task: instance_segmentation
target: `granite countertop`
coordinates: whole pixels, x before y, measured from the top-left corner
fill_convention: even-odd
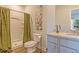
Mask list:
[[[71,33],[60,32],[60,33],[53,32],[51,33],[46,34],[48,35],[55,36],[56,37],[67,38],[71,40],[75,40],[79,41],[79,35]]]

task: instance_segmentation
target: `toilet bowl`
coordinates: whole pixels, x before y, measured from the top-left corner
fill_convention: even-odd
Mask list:
[[[34,40],[26,42],[25,44],[24,42],[24,47],[26,48],[27,52],[28,53],[32,53],[36,51],[36,48],[40,41],[41,35],[40,34],[36,34],[35,32],[34,36]]]
[[[37,42],[33,41],[29,41],[25,43],[24,42],[24,46],[27,48],[27,52],[30,53],[35,51],[36,50],[36,46]]]

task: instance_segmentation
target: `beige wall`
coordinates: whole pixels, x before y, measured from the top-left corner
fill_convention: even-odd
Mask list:
[[[51,5],[47,6],[49,5],[44,5],[43,8],[43,20],[42,18],[43,22],[43,37],[44,35],[42,42],[42,46],[44,51],[47,47],[47,33],[52,32],[54,31],[55,23],[55,5]]]
[[[55,14],[56,18],[56,24],[62,25],[61,26],[61,31],[66,32],[70,32],[71,30],[71,10],[75,9],[79,9],[79,6],[77,5],[59,5],[57,6],[56,7],[56,16]]]
[[[27,5],[25,9],[25,12],[30,14],[31,18],[31,23],[32,31],[35,32],[36,32],[36,27],[35,22],[37,15],[38,17],[39,9],[40,11],[39,5]]]

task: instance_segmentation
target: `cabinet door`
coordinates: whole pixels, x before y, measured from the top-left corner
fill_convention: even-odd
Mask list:
[[[76,51],[69,48],[63,47],[61,45],[60,49],[60,53],[76,53]]]
[[[51,53],[57,53],[57,48],[56,44],[50,43],[52,42],[49,42],[47,43],[48,47],[48,51],[46,52]]]
[[[64,45],[65,46],[73,49],[78,50],[79,53],[79,41],[76,41],[68,40],[65,38],[60,40],[60,45]],[[74,38],[74,40],[75,40],[75,39]]]

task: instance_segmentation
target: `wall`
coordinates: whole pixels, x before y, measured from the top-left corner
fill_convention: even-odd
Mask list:
[[[31,28],[32,26],[32,31],[35,32],[36,32],[36,27],[35,22],[36,18],[38,15],[40,8],[39,10],[39,5],[27,5],[25,9],[25,12],[30,14],[31,18],[31,26],[32,24]]]
[[[55,27],[55,5],[50,5],[48,6],[47,4],[45,7],[44,5],[43,12],[43,19],[45,27],[47,30],[46,29],[47,33],[52,32],[54,31]]]
[[[61,26],[61,31],[64,32],[70,32],[71,30],[71,10],[75,9],[79,9],[79,6],[77,5],[60,5],[56,6],[56,24],[62,25]]]
[[[47,6],[49,5],[44,5],[43,8],[43,37],[44,35],[42,42],[42,46],[44,51],[47,47],[47,33],[54,32],[55,26],[55,5],[51,5]]]

